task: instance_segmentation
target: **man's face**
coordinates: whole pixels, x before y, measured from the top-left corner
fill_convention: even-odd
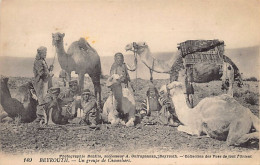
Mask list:
[[[42,51],[40,55],[41,57],[41,58],[45,59],[47,54],[47,50],[43,50],[45,51]]]
[[[52,94],[53,99],[54,98],[57,98],[59,95],[59,93],[54,93],[56,94]]]
[[[76,92],[78,89],[78,84],[75,82],[69,85],[69,86],[71,90],[71,91]]]
[[[118,56],[115,58],[115,62],[119,65],[122,65],[124,61],[123,58],[124,57]]]
[[[89,97],[89,94],[82,94],[82,98],[84,101],[88,101]]]

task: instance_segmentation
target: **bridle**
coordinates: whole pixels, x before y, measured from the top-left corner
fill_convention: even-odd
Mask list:
[[[170,89],[168,88],[168,84],[166,84],[166,93],[167,97],[170,97]],[[161,94],[161,92],[158,93],[161,95],[165,95],[165,93]]]
[[[135,43],[137,42],[133,42],[133,46],[134,50],[130,50],[134,52],[134,53],[138,52],[136,51],[139,50],[143,48],[146,48],[148,46],[146,44],[142,45],[139,45]]]

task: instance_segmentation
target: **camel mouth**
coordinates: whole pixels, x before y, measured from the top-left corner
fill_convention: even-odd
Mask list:
[[[134,50],[133,44],[129,44],[125,46],[125,50],[128,51],[133,51],[133,48]]]
[[[59,40],[53,38],[52,42],[52,46],[57,46]]]
[[[133,51],[133,49],[131,48],[125,48],[126,52],[129,51]]]

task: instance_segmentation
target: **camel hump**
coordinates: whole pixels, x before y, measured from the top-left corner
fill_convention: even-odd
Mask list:
[[[69,55],[73,55],[75,52],[79,52],[83,55],[88,56],[89,53],[92,53],[97,54],[96,50],[93,48],[91,46],[84,38],[80,38],[79,40],[72,43],[70,47],[69,47],[67,52],[68,52]]]

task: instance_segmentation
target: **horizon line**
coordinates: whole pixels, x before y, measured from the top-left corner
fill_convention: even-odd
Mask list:
[[[236,49],[251,48],[256,47],[260,48],[260,44],[258,45],[244,47],[228,48],[225,50]],[[20,56],[4,55],[0,55],[0,57],[12,57],[27,58],[35,58],[32,56]],[[161,51],[151,52],[152,54],[157,53],[173,53],[177,52],[177,50],[175,51]],[[104,56],[99,56],[102,57],[111,57],[114,55],[102,55]],[[55,57],[53,57],[46,57],[46,59],[51,59]],[[124,55],[130,55],[129,53],[125,53]],[[109,52],[108,54],[110,54]]]

